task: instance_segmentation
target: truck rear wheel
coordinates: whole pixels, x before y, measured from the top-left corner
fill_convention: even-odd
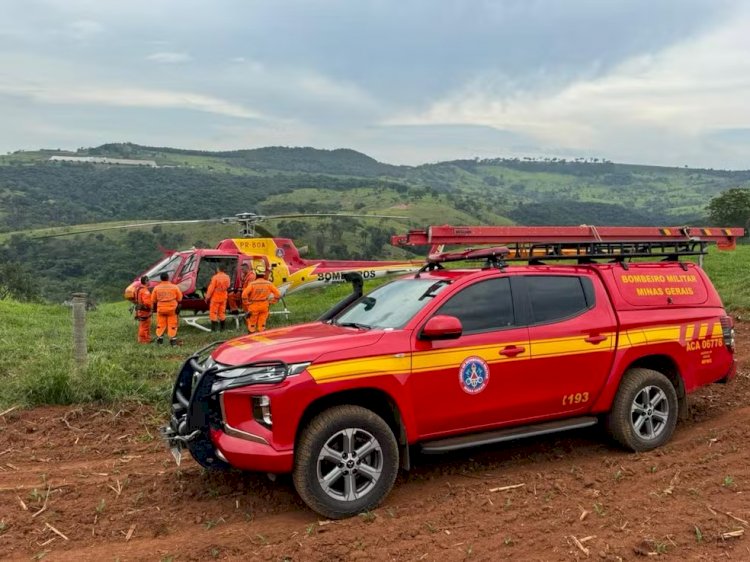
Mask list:
[[[331,408],[321,413],[312,420],[303,431],[297,446],[293,476],[294,485],[301,498],[313,510],[331,519],[345,518],[375,508],[391,489],[397,476],[399,456],[397,441],[391,429],[383,419],[370,410],[359,406],[345,405]]]
[[[650,450],[659,447],[670,440],[676,426],[678,415],[678,399],[674,387],[667,377],[656,371],[643,368],[632,368],[624,374],[606,422],[607,428],[612,437],[623,446],[637,452]]]

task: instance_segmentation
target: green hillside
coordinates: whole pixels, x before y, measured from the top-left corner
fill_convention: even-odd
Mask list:
[[[732,187],[750,187],[750,173],[627,165],[602,161],[509,159],[463,160],[416,166],[391,166],[352,150],[271,147],[251,150],[212,152],[141,146],[125,143],[67,152],[54,150],[27,151],[0,156],[0,263],[10,264],[33,280],[33,290],[43,298],[60,302],[72,290],[84,290],[105,301],[118,298],[124,285],[162,255],[159,248],[214,247],[220,239],[237,235],[232,225],[211,224],[146,228],[136,232],[106,232],[47,239],[40,236],[83,228],[71,225],[103,225],[150,219],[220,218],[249,210],[265,214],[343,212],[405,215],[409,220],[310,219],[269,222],[262,225],[274,234],[294,238],[299,246],[307,246],[311,257],[348,258],[405,257],[405,253],[388,245],[390,234],[437,223],[472,224],[696,224],[704,221],[705,207],[712,197]],[[50,157],[63,155],[154,160],[158,168],[49,161]]]

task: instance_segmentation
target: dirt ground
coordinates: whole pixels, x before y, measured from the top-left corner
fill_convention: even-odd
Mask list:
[[[715,385],[692,396],[690,420],[680,423],[671,444],[648,454],[629,454],[614,447],[598,429],[569,433],[448,456],[420,458],[416,469],[401,475],[382,508],[345,521],[322,521],[299,501],[288,478],[272,483],[265,475],[205,473],[189,458],[178,469],[157,435],[160,418],[153,409],[136,405],[107,410],[95,407],[16,410],[0,416],[0,556],[6,559],[85,560],[441,560],[634,560],[645,556],[679,560],[750,560],[750,323],[738,326],[740,374],[731,385]]]

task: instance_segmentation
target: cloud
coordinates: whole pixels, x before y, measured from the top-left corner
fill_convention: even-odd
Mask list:
[[[188,62],[192,60],[192,58],[188,53],[172,52],[159,52],[150,54],[146,58],[147,60],[163,64],[178,64]]]
[[[20,119],[8,119],[18,112],[29,121],[42,115],[51,128],[35,127],[39,145],[48,144],[43,131],[63,130],[85,111],[109,124],[108,137],[117,137],[117,126],[132,139],[134,113],[142,117],[143,140],[159,131],[158,143],[178,145],[191,139],[196,148],[299,144],[330,147],[352,146],[386,160],[414,163],[439,158],[535,154],[603,156],[613,160],[748,167],[741,136],[716,132],[750,128],[750,63],[749,6],[744,0],[630,0],[621,3],[586,0],[409,0],[290,0],[283,2],[216,0],[137,0],[115,3],[92,0],[26,0],[8,3],[0,23],[0,142],[7,146],[31,135]]]
[[[85,41],[104,33],[105,27],[100,23],[96,21],[84,19],[85,20],[79,20],[72,23],[68,26],[68,33],[74,40]]]
[[[750,126],[750,61],[744,54],[750,50],[750,38],[746,31],[750,25],[750,11],[737,14],[730,24],[715,28],[700,37],[673,45],[657,53],[634,56],[622,62],[603,75],[578,80],[557,91],[537,91],[530,89],[509,93],[496,86],[504,77],[496,75],[480,77],[433,102],[422,112],[403,112],[384,120],[386,125],[407,125],[469,124],[521,132],[534,138],[539,145],[567,150],[576,149],[582,154],[596,154],[645,162],[680,163],[704,164],[716,159],[716,151],[708,158],[700,152],[705,146],[701,137],[716,129]]]
[[[130,87],[103,87],[94,85],[62,87],[34,85],[19,86],[0,83],[0,95],[15,96],[28,98],[38,103],[53,104],[87,105],[117,107],[133,107],[159,109],[186,109],[245,119],[260,119],[261,115],[239,104],[215,97],[189,92],[147,89]]]

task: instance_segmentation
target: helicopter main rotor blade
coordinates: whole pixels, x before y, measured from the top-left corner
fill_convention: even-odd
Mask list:
[[[292,218],[314,218],[337,217],[375,218],[398,219],[405,220],[409,220],[411,217],[397,215],[362,214],[344,213],[299,213],[297,214],[265,215],[260,215],[257,217],[261,220],[270,220]]]
[[[239,216],[208,219],[170,220],[152,221],[112,226],[107,226],[67,232],[61,232],[31,236],[30,239],[44,239],[68,236],[82,235],[91,233],[118,230],[134,229],[160,225],[215,223],[227,224],[232,223],[241,223],[245,222],[254,223],[270,220],[297,218],[316,218],[339,217],[364,218],[377,218],[403,220],[409,220],[410,217],[395,215],[342,213],[290,213],[292,214],[268,215],[255,215],[251,217],[240,218]],[[84,225],[67,225],[56,228],[65,229]]]
[[[192,224],[212,222],[221,222],[221,219],[196,219],[192,220],[176,220],[154,221],[113,226],[101,227],[76,231],[51,234],[31,237],[33,239],[44,239],[57,237],[70,236],[113,230],[141,228],[151,226],[174,224]],[[68,225],[60,228],[72,228],[80,225]]]

